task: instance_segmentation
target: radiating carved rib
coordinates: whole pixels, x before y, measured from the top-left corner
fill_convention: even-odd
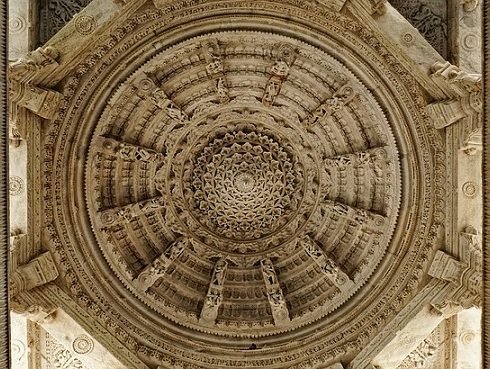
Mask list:
[[[333,259],[329,258],[325,255],[323,251],[314,239],[307,235],[300,241],[307,254],[311,257],[320,268],[324,274],[328,277],[335,286],[341,290],[345,290],[353,286],[353,282],[347,274],[343,271],[340,268]]]
[[[275,325],[280,325],[287,324],[290,320],[289,313],[283,293],[278,281],[277,277],[272,261],[269,259],[264,259],[260,261],[261,269],[272,313]]]
[[[115,156],[127,161],[135,161],[158,162],[163,163],[165,158],[164,154],[154,151],[154,150],[131,144],[115,140],[115,139],[99,136],[94,139],[96,150],[106,154]]]
[[[324,200],[323,204],[331,208],[331,210],[340,216],[348,219],[360,225],[366,225],[369,227],[375,228],[385,225],[386,217],[382,215],[366,209],[361,209],[342,203],[330,200]]]
[[[340,168],[352,165],[362,165],[373,164],[379,161],[384,161],[385,163],[388,155],[387,151],[388,147],[386,146],[380,146],[382,147],[377,147],[363,151],[355,152],[324,159],[324,162],[327,167],[331,167]]]
[[[277,47],[277,55],[276,60],[273,66],[271,67],[270,76],[265,89],[262,100],[263,104],[267,106],[271,106],[274,102],[280,91],[283,82],[287,77],[289,73],[290,68],[294,61],[296,55],[296,51],[288,45],[284,44]]]
[[[319,123],[323,125],[324,120],[328,117],[344,108],[354,97],[356,95],[353,88],[348,84],[344,84],[339,90],[334,93],[332,97],[328,99],[323,103],[314,111],[311,114],[305,121],[306,125],[313,125]]]
[[[170,245],[165,251],[165,252],[158,257],[139,274],[137,278],[133,280],[133,284],[138,290],[147,291],[157,280],[165,275],[171,265],[183,252],[188,245],[189,241],[185,238],[180,238]]]
[[[208,292],[205,298],[203,307],[201,311],[200,321],[206,324],[212,325],[215,324],[217,317],[219,308],[223,300],[223,288],[225,280],[228,264],[225,259],[219,259],[216,263],[213,272],[211,280],[209,285]]]
[[[224,71],[223,60],[222,62],[220,47],[216,39],[212,39],[203,44],[202,45],[202,52],[204,55],[207,64],[206,69],[208,75],[214,82],[215,89],[221,103],[227,103],[229,100],[229,92],[226,81]]]
[[[166,110],[168,116],[173,119],[184,123],[189,120],[187,114],[171,100],[165,92],[158,86],[155,83],[152,79],[144,76],[143,76],[134,80],[134,85],[137,89],[137,93],[143,98],[148,99],[156,106],[162,109]]]
[[[163,197],[157,197],[149,200],[146,200],[132,204],[127,205],[104,210],[99,213],[99,217],[102,227],[111,227],[121,223],[128,223],[134,218],[144,214],[164,208],[165,206]]]

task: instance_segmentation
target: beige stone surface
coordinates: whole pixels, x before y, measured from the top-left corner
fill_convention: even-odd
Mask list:
[[[475,351],[479,333],[474,324],[481,301],[481,126],[482,90],[473,37],[480,38],[468,24],[479,23],[480,12],[469,3],[449,6],[461,20],[451,23],[451,42],[446,46],[458,56],[446,62],[423,36],[385,0],[317,1],[122,1],[94,0],[43,46],[34,50],[27,37],[11,49],[10,83],[12,225],[12,307],[38,323],[29,332],[33,340],[29,368],[269,368],[361,369],[432,368],[477,369]],[[13,11],[24,12],[31,4],[18,3]],[[454,334],[463,338],[456,344],[449,337]]]

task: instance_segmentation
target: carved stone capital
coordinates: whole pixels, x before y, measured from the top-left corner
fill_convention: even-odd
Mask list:
[[[450,64],[449,62],[443,63],[438,62],[433,65],[432,70],[432,77],[447,82],[453,91],[453,98],[432,103],[427,106],[427,111],[434,123],[435,128],[440,129],[457,124],[459,129],[457,136],[460,148],[466,149],[473,144],[481,145],[481,116],[483,101],[481,78],[481,74],[472,74],[462,71],[460,68]]]
[[[54,261],[49,251],[44,253],[25,264],[16,268],[11,275],[10,286],[10,290],[11,296],[15,296],[21,292],[30,290],[36,287],[38,287],[55,280],[59,274]]]

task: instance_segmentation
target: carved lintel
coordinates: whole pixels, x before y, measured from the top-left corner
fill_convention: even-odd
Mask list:
[[[219,308],[223,300],[223,288],[226,276],[228,264],[225,259],[219,259],[216,263],[214,268],[207,295],[206,295],[200,317],[200,321],[206,324],[215,324],[217,317]]]
[[[289,313],[284,296],[277,277],[272,261],[269,259],[263,259],[260,263],[264,282],[266,287],[267,294],[271,309],[275,325],[279,326],[285,324],[287,324],[290,320]]]
[[[24,291],[27,291],[53,281],[58,277],[59,273],[56,267],[54,260],[49,252],[44,253],[25,264],[16,268],[11,275],[10,286],[10,292],[12,297]]]
[[[137,90],[137,94],[142,98],[150,100],[154,105],[161,109],[166,111],[167,115],[172,119],[176,120],[183,123],[188,121],[188,117],[186,113],[172,101],[161,87],[157,86],[155,82],[151,78],[143,76],[136,78],[133,83]]]
[[[221,103],[226,103],[230,100],[229,96],[229,92],[225,78],[223,62],[221,56],[221,52],[218,40],[213,39],[201,45],[202,52],[205,58],[207,64],[206,67],[206,71],[210,79],[212,79],[215,87],[215,90]]]
[[[149,265],[141,271],[139,275],[133,281],[135,288],[142,291],[146,291],[160,278],[166,274],[170,266],[183,252],[188,245],[188,240],[184,238],[180,238],[170,245],[165,251],[165,252],[158,257]]]
[[[270,70],[270,76],[265,88],[262,100],[262,103],[267,106],[271,106],[279,94],[283,81],[286,80],[290,69],[296,57],[296,51],[290,45],[282,44],[275,48],[276,60]]]
[[[147,213],[160,210],[166,207],[165,205],[163,197],[156,197],[151,199],[119,207],[107,209],[99,212],[99,217],[102,227],[111,227],[123,223],[129,223],[134,218]]]
[[[314,111],[311,114],[306,120],[306,125],[313,125],[318,123],[324,125],[327,118],[333,114],[340,111],[348,104],[349,104],[356,95],[355,90],[348,84],[346,84],[341,87],[334,93],[332,97],[326,100]]]
[[[124,142],[121,142],[114,139],[101,136],[97,136],[94,140],[96,150],[102,153],[118,157],[123,160],[130,161],[141,161],[163,163],[165,155],[154,150]]]
[[[353,282],[350,278],[335,262],[335,261],[325,255],[323,251],[313,238],[306,236],[301,239],[301,243],[305,251],[315,262],[319,266],[321,270],[334,285],[341,290],[345,290],[353,286]]]

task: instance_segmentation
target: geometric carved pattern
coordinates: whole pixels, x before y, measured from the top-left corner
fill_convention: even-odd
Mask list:
[[[176,0],[161,8],[141,7],[135,16],[114,27],[94,53],[86,54],[62,84],[63,100],[58,117],[46,127],[43,175],[46,238],[59,261],[64,283],[77,302],[92,310],[117,339],[153,367],[215,368],[220,367],[280,368],[320,367],[349,358],[406,304],[421,283],[434,246],[424,241],[432,222],[444,223],[444,155],[441,140],[425,117],[426,100],[417,82],[387,46],[362,23],[317,3],[286,1],[185,2]],[[187,244],[170,263],[166,249],[178,239]],[[159,278],[139,287],[137,277],[154,268]],[[321,250],[305,250],[301,240],[313,239]],[[228,32],[222,25],[236,22],[238,28]],[[267,346],[265,359],[258,348]],[[192,342],[196,350],[182,350]],[[179,28],[179,38],[169,34]],[[106,211],[114,221],[105,222]]]
[[[243,32],[216,34],[189,41],[153,58],[123,83],[99,120],[87,160],[87,197],[94,206],[92,220],[102,248],[110,260],[118,260],[116,269],[149,305],[172,316],[180,316],[180,310],[193,317],[187,324],[213,330],[230,323],[251,334],[261,327],[275,330],[329,313],[325,306],[336,306],[346,300],[360,284],[364,283],[388,244],[394,223],[399,196],[397,150],[384,114],[369,91],[343,66],[328,56],[284,37],[270,36],[266,39]],[[187,244],[170,258],[159,248],[182,236]],[[245,268],[255,281],[250,285],[227,282]],[[300,244],[312,236],[318,243],[318,250]],[[289,270],[286,262],[312,268],[309,274],[296,266]],[[192,82],[191,73],[200,73],[202,79]],[[191,262],[201,266],[190,275]],[[303,100],[299,106],[295,102],[299,93]],[[104,245],[108,235],[111,241],[107,250]],[[194,92],[194,83],[200,86],[198,94]],[[303,246],[310,258],[304,260]],[[314,289],[317,298],[308,298]],[[311,286],[296,291],[297,286]],[[324,257],[322,249],[332,257]]]

